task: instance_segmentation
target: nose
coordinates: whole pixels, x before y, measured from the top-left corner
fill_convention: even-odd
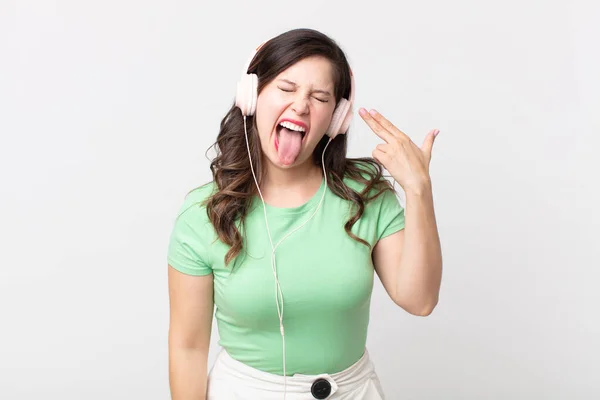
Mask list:
[[[309,108],[308,101],[304,95],[305,94],[299,93],[298,93],[293,102],[291,107],[294,112],[300,115],[308,113]]]

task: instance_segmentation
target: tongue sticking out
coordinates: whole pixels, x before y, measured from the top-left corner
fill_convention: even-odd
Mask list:
[[[302,140],[302,134],[299,132],[293,131],[283,127],[280,130],[280,134],[278,140],[278,152],[281,163],[285,165],[290,165],[294,163],[299,154]]]

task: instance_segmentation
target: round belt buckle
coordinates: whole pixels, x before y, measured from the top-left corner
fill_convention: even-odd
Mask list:
[[[326,399],[331,392],[331,384],[327,380],[323,378],[319,378],[313,382],[311,389],[311,393],[315,399]]]

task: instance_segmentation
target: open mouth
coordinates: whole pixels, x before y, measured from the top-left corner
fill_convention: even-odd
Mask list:
[[[284,120],[277,125],[276,131],[278,138],[280,135],[282,130],[285,129],[290,133],[294,134],[298,132],[301,136],[303,140],[306,135],[307,131],[306,127]]]
[[[282,134],[288,137],[295,137],[300,140],[301,145],[307,135],[307,130],[306,126],[295,123],[284,119],[277,125],[276,130],[276,136],[274,142],[276,150],[278,150],[281,139]]]

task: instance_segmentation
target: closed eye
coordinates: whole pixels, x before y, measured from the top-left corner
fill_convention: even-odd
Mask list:
[[[315,97],[315,99],[322,103],[327,103],[328,101],[329,100],[325,100]],[[286,89],[279,87],[277,87],[281,90],[285,92],[292,92],[294,91],[290,89]]]

